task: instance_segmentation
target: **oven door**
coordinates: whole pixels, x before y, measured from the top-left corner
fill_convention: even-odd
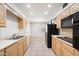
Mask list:
[[[79,50],[79,26],[74,26],[73,31],[73,47]]]

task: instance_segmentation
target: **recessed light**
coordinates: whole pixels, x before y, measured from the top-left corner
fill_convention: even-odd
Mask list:
[[[48,6],[50,9],[51,5],[51,4],[49,4]]]
[[[34,15],[34,12],[30,12],[31,15]]]
[[[30,8],[31,7],[29,3],[27,6],[27,8]]]
[[[49,14],[47,13],[49,12],[45,11],[45,15]]]

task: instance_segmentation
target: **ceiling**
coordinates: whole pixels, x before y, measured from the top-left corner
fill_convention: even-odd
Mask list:
[[[51,5],[51,7],[49,6],[48,8],[49,3],[28,3],[30,4],[27,3],[13,3],[13,5],[15,5],[21,13],[25,15],[28,20],[33,21],[47,21],[53,18],[58,12],[62,10],[62,5],[65,3],[53,3],[49,4]],[[30,8],[29,6],[30,5]]]

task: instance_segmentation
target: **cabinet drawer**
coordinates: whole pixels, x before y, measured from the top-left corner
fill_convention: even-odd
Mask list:
[[[63,43],[62,44],[62,48],[66,49],[68,51],[72,54],[74,55],[74,48],[73,47],[68,45],[69,44]]]
[[[56,41],[57,44],[61,44],[61,40],[60,42],[59,38],[57,38]]]
[[[0,56],[4,56],[4,50],[1,50],[0,52]]]
[[[73,54],[72,54],[68,51],[66,49],[62,48],[62,56],[73,56]]]

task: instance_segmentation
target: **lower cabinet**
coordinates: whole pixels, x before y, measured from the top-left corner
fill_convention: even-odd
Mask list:
[[[68,51],[66,49],[62,48],[62,56],[73,56],[73,54],[72,54]]]
[[[56,38],[54,37],[52,37],[52,49],[55,53],[56,47]]]
[[[0,52],[0,56],[4,56],[4,50],[1,50]]]
[[[62,46],[61,47],[61,42],[58,37],[56,40],[56,54],[57,56],[61,56],[62,54],[61,50]]]
[[[24,43],[22,43],[18,45],[18,56],[23,56],[24,55],[23,44]]]
[[[5,49],[5,56],[17,56],[18,55],[17,52],[18,54],[17,48],[17,44],[16,43],[10,46]]]
[[[18,42],[18,54],[19,56],[23,56],[25,53],[27,49],[27,38],[25,36],[23,39]]]
[[[18,42],[18,56],[23,56],[24,54],[24,41],[22,40]]]
[[[78,50],[76,50],[72,47],[74,46],[71,46],[66,43],[60,39],[56,37],[52,37],[52,49],[56,55],[57,56],[70,56],[79,55],[79,54]]]
[[[27,49],[27,38],[24,38],[24,55]]]
[[[79,56],[79,50],[75,49],[75,56]]]
[[[22,37],[24,38],[20,38],[22,39],[17,42],[9,46],[2,50],[0,50],[0,56],[23,56],[25,53],[27,49],[27,37]],[[29,41],[28,40],[28,42],[29,42]]]
[[[61,44],[57,44],[56,47],[56,54],[57,56],[61,56],[62,55],[61,48]]]
[[[69,56],[71,55],[74,56],[75,55],[75,52],[73,47],[63,42],[62,42],[62,50],[64,49],[64,51],[62,51],[62,53],[66,50],[67,51],[67,53],[65,52],[67,55]],[[67,54],[67,53],[69,53]],[[63,55],[63,54],[62,55]],[[68,54],[69,54],[69,55]]]

